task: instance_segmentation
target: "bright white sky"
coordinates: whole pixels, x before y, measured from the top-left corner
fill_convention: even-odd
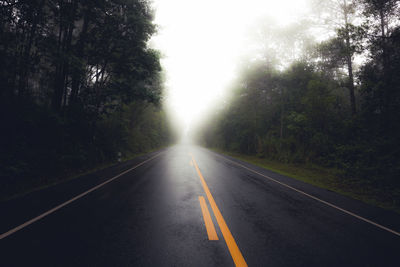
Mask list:
[[[164,56],[162,63],[167,75],[167,86],[166,101],[177,121],[188,127],[196,121],[203,115],[223,92],[227,84],[234,76],[237,62],[246,50],[245,43],[246,33],[256,20],[265,17],[270,17],[279,24],[283,25],[291,23],[307,11],[306,0],[154,0],[153,6],[156,10],[156,18],[155,23],[159,25],[159,34],[153,38],[152,45],[161,51]]]

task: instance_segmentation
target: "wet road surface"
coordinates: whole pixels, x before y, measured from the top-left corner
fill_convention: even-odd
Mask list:
[[[1,219],[0,224],[0,266],[247,266],[400,266],[400,215],[370,206],[326,190],[312,186],[232,158],[215,153],[201,147],[186,145],[175,146],[143,156],[131,161],[15,199],[0,204]]]

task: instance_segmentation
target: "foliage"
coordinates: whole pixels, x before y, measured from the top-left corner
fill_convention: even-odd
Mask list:
[[[64,177],[71,173],[116,160],[118,151],[125,154],[141,152],[164,145],[170,141],[169,131],[161,104],[163,78],[160,65],[158,52],[147,47],[147,43],[156,30],[149,2],[145,0],[61,0],[54,1],[40,0],[0,1],[0,121],[2,128],[0,142],[1,150],[0,181],[1,193],[17,191],[17,187],[32,186],[44,183],[50,177]]]
[[[336,36],[314,47],[309,56],[295,62],[280,72],[280,66],[255,61],[242,71],[232,90],[231,102],[216,111],[217,115],[198,136],[199,140],[209,146],[233,152],[262,157],[287,163],[315,164],[340,170],[340,175],[344,178],[360,179],[374,186],[385,187],[400,187],[400,77],[400,29],[398,17],[399,6],[396,1],[364,1],[357,5],[352,4],[350,10],[344,0],[341,12],[345,16],[355,13],[354,9],[362,10],[360,19],[364,21],[361,26],[355,26],[346,21],[337,28]],[[361,52],[367,59],[357,72],[353,72],[353,56]],[[355,113],[355,96],[357,96],[359,105]],[[348,98],[346,91],[350,92],[353,96]]]

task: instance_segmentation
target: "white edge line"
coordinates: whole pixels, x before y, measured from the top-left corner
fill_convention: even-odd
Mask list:
[[[96,190],[101,187],[109,183],[123,175],[142,165],[155,158],[161,154],[161,152],[154,156],[144,161],[125,171],[96,186],[80,194],[61,204],[28,221],[0,235],[0,240],[20,230],[41,219],[60,209],[69,204]]]
[[[236,162],[225,157],[223,157],[223,158],[228,160],[237,165],[250,171],[268,179],[279,184],[295,191],[308,197],[327,205],[331,207],[341,211],[349,215],[361,220],[377,227],[387,231],[395,235],[400,236],[400,233],[396,231],[377,223],[358,215],[354,213],[339,207],[333,204],[316,197],[298,189],[279,181],[272,178],[256,171]],[[222,157],[221,155],[218,156]]]

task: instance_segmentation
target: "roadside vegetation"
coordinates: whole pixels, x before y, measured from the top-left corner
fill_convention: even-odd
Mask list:
[[[211,119],[205,121],[197,136],[198,140],[207,146],[226,151],[257,164],[283,172],[305,181],[370,202],[376,202],[382,206],[395,208],[399,211],[400,201],[400,40],[399,1],[320,1],[323,10],[333,10],[323,21],[335,20],[335,34],[323,42],[311,41],[304,25],[303,32],[285,30],[296,34],[284,36],[293,42],[263,44],[263,55],[242,65],[237,81],[232,83],[229,97],[224,100]],[[292,54],[279,52],[280,47],[292,43],[293,54],[290,64],[278,60]],[[256,29],[259,34],[266,31],[266,38],[271,35],[271,29]],[[361,58],[365,59],[356,65],[354,61]],[[315,18],[314,26],[319,22]]]
[[[115,163],[119,156],[127,157],[166,145],[173,140],[162,102],[163,78],[158,51],[150,49],[147,43],[156,30],[153,20],[153,14],[148,1],[136,0],[111,1],[99,0],[45,1],[11,1],[0,1],[0,122],[1,126],[0,151],[0,196],[10,195],[58,181],[85,171]]]
[[[315,165],[296,163],[283,163],[279,161],[266,158],[261,158],[257,156],[237,153],[219,149],[212,149],[215,151],[250,163],[292,178],[335,192],[366,203],[400,213],[400,205],[398,201],[400,194],[400,189],[397,187],[377,187],[368,179],[356,179],[342,176],[339,169],[323,167],[319,165]]]

